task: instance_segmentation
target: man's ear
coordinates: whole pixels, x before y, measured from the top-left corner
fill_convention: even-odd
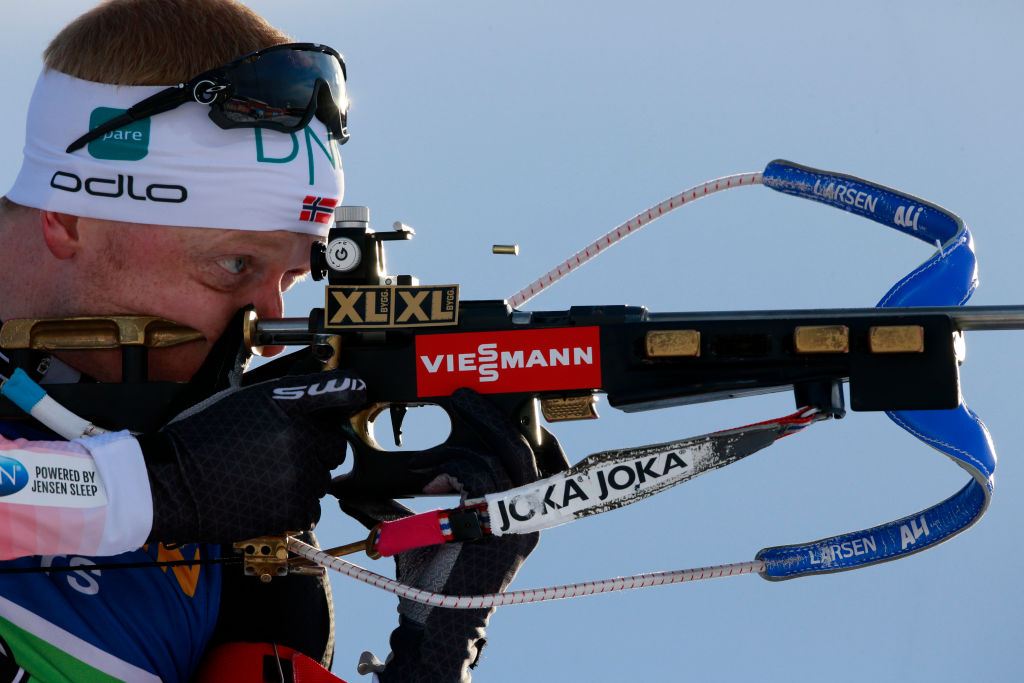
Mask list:
[[[40,217],[41,229],[45,243],[53,255],[59,259],[67,259],[72,257],[77,251],[80,245],[78,217],[72,215],[44,210],[40,210]]]

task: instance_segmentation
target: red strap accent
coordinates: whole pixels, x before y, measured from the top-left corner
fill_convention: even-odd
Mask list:
[[[294,683],[345,683],[343,680],[337,677],[308,656],[296,652],[292,657]]]
[[[374,547],[381,556],[391,556],[409,549],[444,543],[446,539],[442,533],[439,520],[440,510],[435,510],[387,522],[383,522],[380,526],[380,532]]]
[[[799,431],[813,423],[816,418],[816,411],[808,412],[810,408],[805,406],[796,412],[791,414],[776,418],[753,423],[730,429],[716,431],[714,434],[717,434],[728,431],[734,431],[762,425],[777,424],[791,428],[778,436],[779,439],[783,438]]]
[[[278,679],[275,665],[272,678],[268,679],[264,676],[265,666],[265,658],[277,656],[285,666],[281,667],[285,673],[286,683],[346,683],[311,658],[290,648],[280,645],[275,646],[269,643],[247,643],[235,642],[221,645],[207,652],[194,679],[194,683],[259,683],[276,682]],[[288,670],[292,671],[292,676],[288,677]]]

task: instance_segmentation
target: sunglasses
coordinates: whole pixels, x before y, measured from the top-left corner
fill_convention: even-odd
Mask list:
[[[171,110],[187,102],[196,102],[210,105],[209,117],[221,128],[266,128],[283,132],[296,132],[308,125],[314,115],[325,124],[340,145],[348,140],[347,117],[349,104],[346,87],[346,69],[343,57],[329,46],[307,43],[281,44],[250,53],[223,66],[205,72],[184,83],[162,90],[130,107],[126,112],[94,128],[73,142],[66,151],[71,153],[106,134],[133,122]]]

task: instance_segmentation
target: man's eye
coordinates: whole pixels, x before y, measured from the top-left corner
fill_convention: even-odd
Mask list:
[[[217,263],[226,270],[233,274],[238,274],[245,270],[249,262],[249,258],[242,256],[233,256],[231,257],[226,257],[218,260]]]

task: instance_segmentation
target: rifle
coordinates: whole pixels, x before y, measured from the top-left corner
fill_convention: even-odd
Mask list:
[[[868,308],[690,313],[654,313],[636,306],[580,306],[561,311],[521,312],[502,301],[467,301],[442,313],[458,320],[449,326],[364,327],[362,323],[381,299],[395,301],[392,312],[401,315],[405,301],[423,301],[423,294],[445,300],[457,287],[328,285],[326,307],[312,311],[311,322],[299,318],[265,321],[249,316],[247,336],[258,345],[330,345],[332,364],[359,369],[372,407],[359,415],[349,430],[356,463],[349,477],[354,488],[390,497],[416,495],[395,472],[402,472],[401,451],[385,453],[373,436],[372,421],[384,408],[391,409],[396,446],[401,443],[401,423],[406,407],[434,404],[446,408],[452,391],[464,385],[485,394],[515,421],[531,444],[540,446],[540,415],[550,422],[596,418],[596,396],[601,393],[612,407],[632,412],[781,391],[793,391],[797,407],[809,406],[838,419],[847,412],[841,383],[848,382],[852,411],[947,410],[960,405],[958,347],[964,330],[1018,329],[1024,319],[1024,306],[956,307],[921,307],[887,310]],[[380,245],[380,235],[364,228],[363,244]],[[463,435],[455,425],[450,442],[460,443]],[[339,301],[348,301],[353,307],[344,311]]]
[[[366,207],[342,207],[325,245],[314,246],[311,262],[314,280],[327,280],[324,308],[313,309],[308,319],[260,320],[249,314],[244,333],[252,346],[302,344],[329,365],[355,368],[365,380],[371,407],[353,419],[348,436],[354,452],[353,470],[332,489],[338,496],[418,496],[401,451],[385,453],[373,437],[372,422],[384,409],[390,410],[396,445],[400,443],[402,417],[409,406],[435,404],[448,409],[454,389],[467,386],[489,396],[535,447],[543,443],[540,415],[550,422],[596,418],[595,397],[603,393],[611,406],[630,412],[779,391],[792,391],[797,405],[820,417],[842,418],[847,410],[842,384],[849,383],[850,407],[856,411],[886,411],[902,427],[949,456],[972,474],[973,480],[953,497],[919,513],[874,528],[799,545],[765,549],[759,555],[762,577],[775,579],[854,568],[919,551],[966,529],[984,514],[992,492],[995,455],[983,424],[962,403],[958,383],[965,331],[1024,328],[1024,306],[962,307],[977,285],[971,233],[956,215],[918,198],[850,176],[774,160],[763,173],[729,177],[693,188],[633,218],[593,244],[594,252],[668,211],[722,188],[758,183],[867,217],[939,247],[935,255],[895,285],[877,308],[675,313],[661,313],[630,306],[574,306],[568,310],[527,312],[515,308],[590,254],[590,247],[506,300],[459,301],[457,285],[422,286],[411,276],[386,274],[384,242],[411,239],[413,231],[400,223],[390,232],[373,232]],[[561,506],[551,498],[556,483],[514,495],[486,497],[487,517],[504,525],[496,531],[486,519],[470,525],[476,533],[506,531],[517,520],[532,530],[537,517]],[[621,452],[642,481],[656,447]],[[472,437],[449,409],[453,422],[449,445],[467,445]],[[379,534],[351,547],[379,550],[383,542]],[[515,504],[530,499],[529,510],[516,517]],[[608,506],[573,512],[576,517],[602,511]],[[662,455],[684,443],[663,444]],[[741,456],[722,456],[720,466]],[[565,488],[565,502],[578,493]],[[581,463],[570,472],[584,476]],[[280,374],[271,362],[266,372]]]
[[[420,285],[412,276],[386,274],[384,243],[411,239],[415,231],[399,222],[389,232],[372,231],[367,207],[342,206],[326,243],[314,245],[311,261],[314,280],[326,280],[324,307],[312,310],[308,318],[259,319],[252,313],[246,314],[244,336],[249,346],[301,345],[330,367],[355,367],[366,382],[371,407],[356,417],[349,430],[356,463],[350,477],[353,487],[389,497],[414,495],[395,474],[402,469],[400,451],[385,452],[373,435],[372,422],[384,409],[391,410],[395,444],[401,445],[401,426],[406,408],[431,404],[447,407],[452,390],[465,385],[489,396],[519,427],[533,446],[541,444],[540,415],[550,422],[598,418],[595,406],[600,393],[612,407],[631,412],[792,390],[797,407],[811,407],[828,416],[842,418],[847,411],[841,384],[849,383],[850,408],[855,411],[950,410],[960,405],[959,378],[965,331],[1024,328],[1024,306],[944,306],[662,313],[635,306],[574,306],[568,310],[531,312],[514,309],[507,300],[458,301],[458,285]],[[280,374],[294,359],[287,357],[249,373],[253,380]],[[463,437],[455,425],[450,442],[460,442]]]
[[[762,173],[733,176],[690,189],[624,223],[593,245],[595,252],[668,211],[720,189],[758,183],[868,217],[939,247],[937,254],[894,286],[878,308],[679,313],[659,313],[633,306],[575,306],[568,310],[528,312],[515,308],[581,260],[581,253],[507,300],[459,301],[457,285],[421,285],[412,276],[387,274],[384,242],[412,239],[413,230],[397,222],[391,232],[372,231],[366,207],[340,207],[326,244],[315,244],[310,258],[314,280],[327,280],[324,308],[315,308],[308,317],[262,320],[247,312],[241,333],[249,347],[302,345],[309,353],[285,356],[244,375],[249,382],[308,370],[312,358],[327,367],[351,367],[365,379],[370,405],[346,427],[354,455],[353,470],[334,486],[335,494],[393,498],[420,495],[402,452],[386,452],[374,439],[372,424],[384,409],[390,410],[396,445],[400,444],[402,419],[408,407],[429,404],[450,408],[452,391],[465,386],[487,395],[517,426],[533,447],[543,443],[540,415],[550,422],[596,418],[595,399],[602,392],[611,406],[629,412],[778,391],[793,391],[797,406],[824,417],[843,417],[847,409],[842,384],[849,383],[850,407],[856,411],[888,411],[904,427],[932,442],[971,472],[975,480],[952,499],[919,514],[934,513],[929,527],[923,515],[917,529],[937,527],[950,504],[964,512],[939,535],[941,540],[966,528],[983,514],[991,494],[994,451],[964,460],[955,444],[963,435],[927,436],[945,430],[985,430],[971,426],[958,391],[964,331],[1024,328],[1024,306],[968,307],[932,304],[963,303],[976,286],[971,235],[959,218],[932,203],[856,178],[775,160]],[[144,368],[145,347],[187,341],[187,333],[159,320],[156,330],[124,356],[126,368]],[[472,445],[469,430],[449,411],[453,421],[449,445]],[[35,324],[27,324],[17,340],[6,339],[5,348],[32,347]],[[879,529],[903,534],[903,519]],[[850,568],[831,563],[821,571]],[[139,386],[133,387],[130,402],[137,402]]]

